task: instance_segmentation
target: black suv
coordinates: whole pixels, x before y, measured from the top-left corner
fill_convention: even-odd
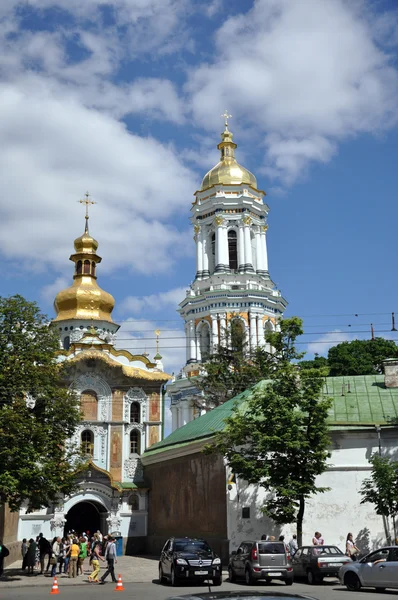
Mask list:
[[[162,550],[159,563],[159,579],[162,584],[166,579],[170,580],[173,586],[179,585],[180,583],[193,580],[202,582],[206,580],[212,580],[213,586],[219,586],[222,582],[222,571],[221,560],[212,550],[206,541],[202,539],[186,538],[169,538],[165,544]]]

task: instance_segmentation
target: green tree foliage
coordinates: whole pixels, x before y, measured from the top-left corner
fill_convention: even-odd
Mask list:
[[[250,483],[260,485],[269,492],[262,508],[263,512],[280,524],[296,522],[297,526],[298,544],[302,544],[302,527],[306,500],[315,494],[326,490],[316,485],[316,477],[326,470],[326,462],[330,455],[327,416],[331,401],[322,396],[323,379],[314,369],[301,371],[291,362],[303,357],[295,349],[295,340],[302,332],[302,321],[296,317],[280,321],[281,330],[267,334],[267,341],[276,350],[272,355],[272,367],[269,372],[269,380],[258,384],[242,406],[236,406],[232,415],[227,419],[224,431],[216,434],[214,444],[206,448],[208,452],[220,452],[225,456],[232,471]]]
[[[74,477],[79,460],[67,443],[80,420],[80,412],[77,397],[63,386],[62,369],[56,362],[55,355],[59,347],[58,337],[48,324],[46,317],[40,313],[38,306],[17,295],[9,298],[0,298],[0,502],[8,502],[12,510],[16,510],[26,501],[29,511],[55,502],[59,494],[70,492],[74,486]]]
[[[252,351],[245,339],[244,331],[239,320],[233,319],[229,328],[223,332],[223,342],[214,353],[207,357],[203,365],[203,372],[197,380],[196,385],[204,393],[197,400],[201,407],[213,408],[222,404],[269,375],[273,357],[263,348],[257,348]]]
[[[371,465],[371,477],[364,480],[360,492],[362,496],[361,504],[368,503],[372,503],[375,507],[376,513],[383,516],[387,519],[392,516],[394,532],[394,541],[397,537],[396,526],[396,516],[398,512],[398,462],[375,453],[371,457],[369,461]]]
[[[329,367],[329,363],[327,358],[319,355],[315,352],[314,359],[310,360],[301,360],[298,364],[301,370],[304,369],[319,369],[319,374],[325,377],[329,375],[330,368]]]
[[[379,374],[383,373],[383,361],[389,358],[398,358],[398,346],[391,340],[387,340],[383,338],[376,338],[373,340],[354,340],[350,342],[344,342],[329,349],[328,356],[328,362],[330,369],[330,376],[335,376]]]

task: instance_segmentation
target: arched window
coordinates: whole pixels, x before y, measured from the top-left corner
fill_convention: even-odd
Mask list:
[[[237,245],[237,233],[233,230],[228,231],[228,242],[229,262],[229,266],[231,270],[237,270],[238,266]]]
[[[65,350],[69,350],[70,346],[70,336],[65,336],[63,340],[63,347]]]
[[[93,433],[89,430],[84,430],[81,434],[81,448],[83,453],[90,456],[93,456],[94,450],[94,438]]]
[[[210,331],[209,327],[207,323],[203,323],[200,328],[199,333],[200,350],[201,356],[201,360],[204,361],[207,359],[210,353]]]
[[[76,274],[81,274],[82,272],[82,262],[83,261],[79,260],[76,265]]]
[[[140,454],[140,432],[137,430],[132,430],[130,434],[130,454]]]
[[[89,260],[85,260],[84,263],[84,274],[90,274],[90,262]]]
[[[132,402],[132,403],[130,407],[130,423],[140,423],[140,404],[137,402]]]
[[[84,420],[89,421],[97,420],[98,416],[98,399],[97,395],[94,391],[90,390],[85,390],[81,393],[80,400],[80,404],[83,415]]]
[[[132,494],[129,496],[128,503],[131,507],[131,511],[138,511],[139,509],[139,498],[137,494]]]
[[[92,268],[92,275],[95,276],[96,274],[96,264],[93,260],[91,264]]]
[[[237,352],[243,352],[245,344],[245,330],[243,322],[239,319],[235,318],[236,319],[232,319],[230,327],[231,349]]]

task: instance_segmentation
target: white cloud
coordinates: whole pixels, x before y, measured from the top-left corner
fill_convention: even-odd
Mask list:
[[[194,117],[207,128],[219,127],[219,113],[227,106],[234,116],[233,129],[239,131],[239,138],[248,140],[265,154],[264,164],[268,174],[282,178],[288,185],[304,173],[310,163],[328,161],[336,151],[339,142],[350,136],[366,133],[375,134],[397,123],[398,110],[396,103],[398,88],[398,74],[389,55],[381,50],[382,26],[373,31],[374,17],[369,10],[370,3],[363,0],[348,2],[344,0],[308,0],[304,2],[293,2],[289,0],[257,0],[249,12],[228,18],[216,34],[215,60],[192,71],[186,90],[190,94]],[[389,31],[384,38],[392,38]]]
[[[58,292],[72,284],[71,283],[71,280],[64,276],[56,277],[56,280],[50,284],[44,286],[41,290],[41,296],[45,301],[49,303],[53,302],[55,297]]]
[[[178,304],[186,297],[186,287],[183,287],[145,296],[128,296],[120,303],[120,310],[137,314],[141,313],[143,310],[148,309],[151,311],[160,311],[166,308],[173,307],[177,310]]]
[[[326,334],[320,337],[312,342],[308,344],[307,349],[308,353],[313,354],[317,354],[326,356],[330,348],[340,343],[345,341],[349,341],[352,339],[350,335],[338,329],[334,331]]]

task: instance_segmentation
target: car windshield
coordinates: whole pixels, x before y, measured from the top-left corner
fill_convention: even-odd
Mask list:
[[[312,554],[317,556],[322,555],[343,555],[343,553],[338,547],[334,546],[319,546],[312,549]]]
[[[192,540],[178,540],[180,541],[175,541],[174,550],[178,552],[195,552],[199,551],[212,552],[212,551],[207,542],[199,540],[196,541]]]
[[[285,547],[283,543],[259,543],[258,546],[258,553],[261,554],[284,554],[285,552]]]

